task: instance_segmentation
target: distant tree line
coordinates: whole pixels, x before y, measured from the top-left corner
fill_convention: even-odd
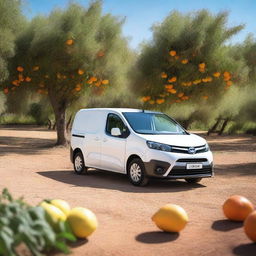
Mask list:
[[[160,23],[152,26],[153,39],[140,45],[140,52],[135,52],[129,48],[129,41],[122,33],[123,19],[102,12],[102,3],[98,1],[93,2],[86,8],[78,4],[71,3],[66,9],[55,9],[47,16],[37,16],[29,20],[21,14],[22,2],[15,0],[0,0],[0,80],[0,118],[11,113],[31,116],[37,124],[48,125],[49,129],[57,129],[57,144],[62,145],[67,143],[66,131],[71,125],[75,111],[81,108],[90,107],[133,107],[165,111],[173,116],[187,128],[195,127],[207,129],[209,134],[213,132],[223,133],[227,127],[232,131],[241,131],[256,132],[256,80],[256,41],[251,34],[242,44],[231,45],[227,43],[230,38],[242,30],[244,26],[227,27],[228,13],[224,12],[214,15],[206,10],[185,14],[173,11]]]

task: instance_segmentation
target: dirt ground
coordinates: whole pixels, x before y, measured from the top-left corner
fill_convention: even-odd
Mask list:
[[[233,223],[224,219],[221,207],[227,197],[234,194],[245,195],[256,205],[256,136],[211,136],[207,139],[214,154],[215,172],[215,178],[205,179],[200,184],[192,185],[182,181],[151,181],[147,187],[135,187],[130,184],[126,176],[97,170],[90,171],[89,175],[78,176],[74,173],[69,158],[69,148],[53,147],[56,137],[55,132],[35,127],[0,127],[0,189],[6,187],[17,197],[23,195],[29,203],[36,204],[45,198],[59,198],[67,200],[73,206],[84,206],[94,211],[98,218],[99,226],[96,232],[86,241],[79,241],[72,250],[74,255],[88,255],[101,256],[110,255],[121,256],[156,255],[167,256],[176,255],[180,256],[187,255],[192,256],[205,255],[210,256],[227,255],[256,256],[256,244],[251,243],[244,233],[241,223]],[[172,234],[160,232],[151,220],[151,216],[158,208],[167,203],[173,203],[181,205],[187,211],[190,220],[186,228],[178,234]]]

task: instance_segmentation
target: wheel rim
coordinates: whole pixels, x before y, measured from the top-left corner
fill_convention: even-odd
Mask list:
[[[137,163],[133,163],[130,168],[130,175],[132,180],[136,182],[140,181],[142,174],[141,168],[140,167]]]
[[[83,167],[83,165],[82,158],[79,156],[78,155],[75,159],[75,167],[76,171],[81,171]]]

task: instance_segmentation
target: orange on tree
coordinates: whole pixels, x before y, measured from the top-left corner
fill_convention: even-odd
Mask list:
[[[69,46],[74,44],[74,40],[73,39],[70,39],[66,40],[66,45],[70,45]]]
[[[173,87],[173,85],[169,84],[165,85],[165,88],[168,89],[172,89]]]
[[[31,69],[34,71],[37,71],[41,68],[39,66],[35,66]]]
[[[213,76],[218,78],[218,76],[219,78],[221,74],[219,73],[221,72],[216,72],[212,74],[214,75]]]
[[[102,79],[102,84],[105,85],[109,84],[109,80],[105,79],[103,81]]]
[[[169,83],[176,82],[177,81],[177,77],[173,76],[175,77],[172,77],[169,79],[168,80]]]
[[[184,59],[182,60],[181,61],[182,64],[187,64],[188,63],[188,59]]]
[[[226,84],[227,86],[231,86],[233,84],[232,81],[227,81]]]
[[[31,78],[27,76],[25,79],[26,82],[30,82],[32,79]]]
[[[24,68],[22,66],[18,66],[17,69],[17,71],[22,72],[24,71]]]
[[[78,73],[79,75],[83,75],[84,74],[84,70],[80,69],[78,69]]]
[[[165,102],[165,99],[157,99],[156,102],[157,104],[161,104]]]
[[[167,74],[164,72],[161,73],[161,78],[167,78]]]
[[[170,52],[169,50],[169,55],[173,57],[176,55],[176,51],[175,50],[171,50]]]
[[[170,92],[172,94],[176,94],[177,90],[175,89],[171,89],[167,91]]]
[[[200,68],[198,69],[205,69],[206,65],[205,63],[199,63],[198,67]]]

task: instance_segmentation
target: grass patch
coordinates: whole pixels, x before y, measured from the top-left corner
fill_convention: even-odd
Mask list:
[[[13,114],[7,113],[9,114],[4,114],[0,116],[0,124],[7,125],[22,125],[22,124],[26,125],[31,124],[36,125],[36,121],[32,116],[28,115],[21,115]]]

